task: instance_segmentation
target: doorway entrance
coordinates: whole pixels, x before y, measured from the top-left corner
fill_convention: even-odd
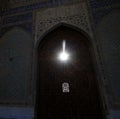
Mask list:
[[[95,74],[93,66],[93,63],[90,50],[91,45],[90,43],[84,35],[79,32],[76,31],[68,28],[64,26],[61,26],[51,32],[44,37],[39,46],[38,51],[38,75],[37,88],[38,86],[37,93],[36,108],[35,115],[36,119],[103,119],[102,114],[99,97]],[[60,56],[60,52],[64,52],[62,56]],[[64,54],[68,52],[67,56]]]

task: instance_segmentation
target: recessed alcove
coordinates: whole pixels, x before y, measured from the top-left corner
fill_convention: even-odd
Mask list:
[[[11,105],[27,105],[31,103],[29,98],[31,94],[30,95],[30,90],[32,89],[28,88],[32,85],[30,83],[31,75],[31,69],[32,51],[32,39],[30,35],[27,31],[20,27],[13,27],[13,28],[8,30],[2,37],[0,40],[0,51],[3,51],[1,52],[0,53],[0,103],[4,105],[8,104]]]
[[[82,118],[87,119],[87,118],[98,119],[104,119],[103,106],[100,93],[99,85],[96,76],[93,57],[94,52],[92,47],[93,47],[91,42],[89,38],[83,33],[85,32],[79,30],[62,24],[46,34],[39,43],[37,51],[38,55],[38,61],[37,65],[38,69],[37,86],[36,98],[35,115],[35,119],[43,118],[46,119],[53,119],[51,118],[58,119],[60,118],[65,119],[74,119],[72,118],[78,119]],[[65,41],[66,46],[66,50],[69,52],[70,56],[70,61],[68,62],[60,62],[57,57],[57,55],[62,48],[63,41]],[[66,87],[64,87],[66,93],[62,93],[64,92],[62,88],[65,81]]]

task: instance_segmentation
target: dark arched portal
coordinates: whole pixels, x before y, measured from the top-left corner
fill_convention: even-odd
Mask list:
[[[81,34],[81,33],[63,26],[62,26],[47,34],[43,39],[39,46],[38,51],[38,65],[39,63],[38,70],[39,68],[38,77],[37,88],[38,86],[37,93],[37,98],[36,105],[35,118],[38,119],[102,119],[102,112],[100,107],[100,103],[98,95],[98,90],[96,82],[95,73],[93,67],[93,63],[92,61],[90,49],[91,45],[84,35]],[[58,55],[62,49],[63,52],[63,48],[67,52],[69,53],[68,60],[64,61],[64,58],[62,62],[58,56]]]

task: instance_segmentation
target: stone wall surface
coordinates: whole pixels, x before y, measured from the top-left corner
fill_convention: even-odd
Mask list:
[[[120,9],[120,1],[118,0],[100,0],[102,1],[96,0],[90,0],[89,2],[90,10],[91,8],[92,24],[93,31],[96,41],[96,43],[99,54],[99,58],[101,63],[101,68],[103,76],[104,84],[106,88],[106,93],[108,97],[107,98],[111,109],[112,108],[118,108],[120,109],[119,89],[120,89],[118,85],[119,85],[119,69],[120,65],[119,60],[120,60],[119,51],[120,44],[119,41],[120,35],[119,25],[120,27],[119,19],[120,13],[119,15]]]
[[[14,27],[14,28],[7,32],[0,40],[0,74],[0,103],[3,104],[25,104],[30,104],[31,97],[30,90],[31,72],[32,53],[32,40],[28,32],[18,27]]]
[[[102,60],[104,64],[104,68],[106,79],[107,79],[106,84],[110,84],[108,85],[111,87],[111,91],[107,92],[109,93],[111,92],[110,96],[112,96],[113,102],[111,103],[118,105],[119,102],[120,104],[120,87],[119,89],[120,80],[119,82],[120,77],[119,72],[120,74],[120,39],[120,10],[117,10],[112,12],[104,18],[98,26],[96,30],[96,37],[98,40],[99,47],[100,49],[100,53],[102,57]]]
[[[107,119],[120,119],[120,93],[119,81],[120,75],[119,71],[120,63],[120,29],[120,0],[4,0],[6,1],[1,0],[0,3],[1,12],[0,13],[0,72],[2,72],[0,75],[0,103],[6,105],[10,105],[18,107],[17,105],[25,105],[23,106],[34,104],[34,98],[35,89],[33,85],[36,80],[34,72],[34,63],[35,61],[34,56],[35,48],[44,35],[45,35],[53,29],[62,24],[77,28],[89,35],[93,44],[96,54],[100,71],[102,81],[105,94],[105,98],[107,103],[108,109],[108,114]],[[0,119],[32,119],[34,114],[33,107],[35,105],[32,105],[32,111],[28,107],[22,114],[23,108],[3,107],[0,107]],[[16,63],[18,67],[15,66]],[[31,113],[30,117],[28,115]],[[24,69],[22,63],[25,68]]]
[[[22,107],[8,107],[4,106],[3,108],[1,105],[0,110],[0,119],[34,119],[34,113],[33,108],[25,107],[26,108]]]
[[[35,17],[36,16],[35,20],[36,18],[35,25],[35,42],[40,39],[43,34],[48,31],[52,28],[60,24],[67,24],[73,26],[75,26],[79,28],[85,32],[92,36],[92,33],[90,25],[89,17],[86,4],[84,3],[80,3],[82,4],[77,4],[73,5],[65,6],[56,7],[48,9],[41,11],[36,12],[36,13]]]

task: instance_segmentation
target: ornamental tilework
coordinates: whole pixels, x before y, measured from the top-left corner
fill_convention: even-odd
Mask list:
[[[75,5],[73,6],[71,5],[66,7],[64,6],[55,8],[51,8],[51,9],[39,12],[36,13],[36,20],[35,37],[36,35],[35,40],[36,43],[38,41],[42,34],[43,34],[50,29],[58,24],[62,23],[69,24],[73,26],[77,26],[78,27],[90,35],[92,34],[90,27],[89,19],[88,17],[88,13],[86,8],[86,4],[84,3],[83,3],[79,5]]]
[[[112,6],[116,4],[120,4],[120,0],[90,0],[90,4],[91,8],[95,8],[94,9],[103,7]]]
[[[108,15],[111,11],[118,9],[120,9],[120,0],[90,0],[89,2],[89,6],[91,10],[92,20],[93,18],[93,24],[94,24],[93,28],[95,31],[95,29],[100,22],[104,16]]]
[[[96,27],[100,22],[103,18],[105,16],[111,12],[112,8],[110,9],[105,9],[97,10],[92,12],[93,21],[95,26],[93,27]]]
[[[3,17],[3,21],[2,25],[11,24],[11,23],[16,24],[14,23],[18,22],[31,21],[32,19],[32,13],[28,13],[26,14],[22,14],[18,15],[8,16]]]
[[[51,4],[53,3],[50,1],[46,1],[48,2],[43,2],[35,3],[27,5],[24,4],[18,7],[12,8],[7,10],[7,9],[2,11],[2,14],[3,16],[12,14],[17,13],[30,11],[41,8],[44,8],[54,6],[58,4],[53,5],[55,4]]]
[[[118,7],[112,7],[106,8],[95,10],[92,11],[92,14],[94,26],[92,26],[94,30],[95,30],[95,29],[100,22],[101,22],[103,18],[113,11],[119,11],[120,9],[120,7],[116,6]]]
[[[71,3],[82,2],[86,0],[43,0],[40,2],[37,1],[39,0],[36,1],[30,0],[30,2],[24,1],[22,4],[21,2],[17,2],[17,5],[16,3],[12,3],[12,4],[8,6],[12,7],[11,6],[13,7],[11,8],[8,7],[8,8],[5,7],[2,12],[3,17],[5,15],[7,15],[12,14],[20,12],[23,12],[30,11],[42,8],[46,8],[56,6],[67,4],[71,4],[69,3],[73,4]]]
[[[13,24],[7,25],[2,27],[1,33],[1,37],[8,31],[15,27],[17,27],[21,28],[26,31],[30,33],[32,37],[32,30],[33,32],[32,25],[33,24],[30,20],[30,22],[26,22]]]
[[[11,15],[13,16],[9,15],[11,16],[3,16],[1,20],[1,33],[0,31],[1,35],[1,36],[5,34],[4,33],[8,31],[14,27],[20,27],[24,29],[30,33],[32,33],[32,24],[33,14],[30,12],[23,14]]]

